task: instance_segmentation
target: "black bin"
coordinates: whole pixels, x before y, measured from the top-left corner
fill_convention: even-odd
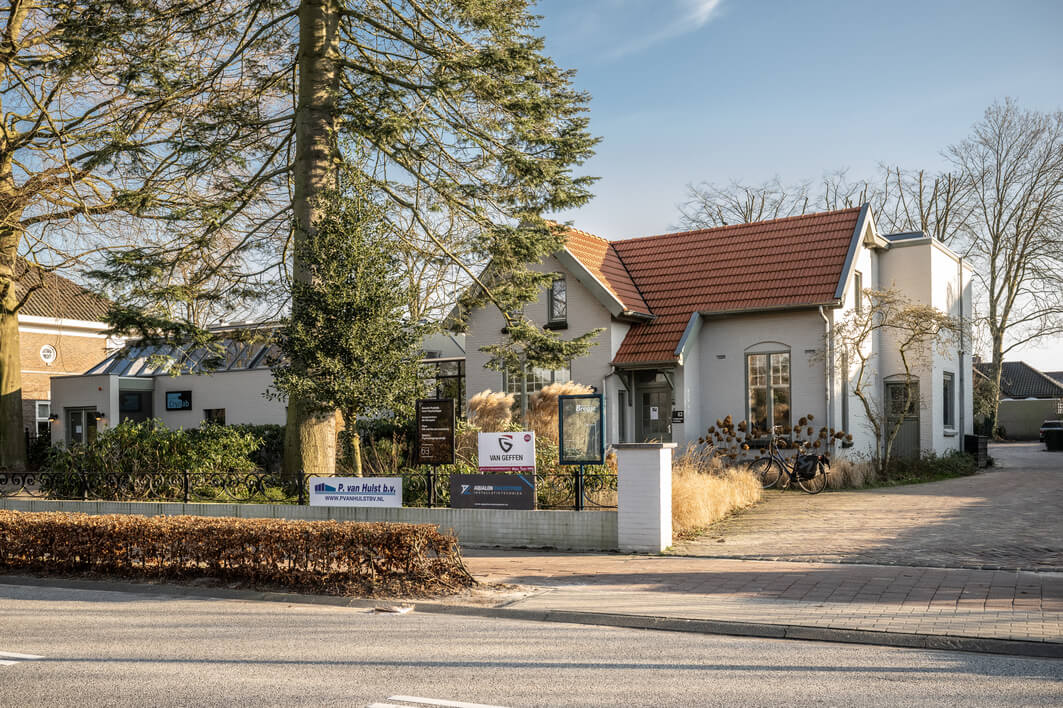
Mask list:
[[[974,457],[978,468],[986,467],[988,460],[988,437],[976,435],[964,435],[964,451]]]
[[[1063,430],[1056,429],[1045,430],[1045,443],[1047,451],[1063,451]]]

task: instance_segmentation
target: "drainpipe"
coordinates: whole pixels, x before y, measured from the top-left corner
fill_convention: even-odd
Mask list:
[[[832,323],[825,313],[825,308],[821,305],[818,307],[820,316],[823,318],[825,325],[825,336],[826,340],[825,349],[825,385],[826,419],[825,424],[829,431],[833,426],[833,408],[832,404],[833,384],[833,328]]]
[[[964,362],[965,353],[965,326],[963,268],[963,257],[960,256],[958,262],[958,287],[960,332],[958,358],[959,360],[958,373],[960,401],[959,410],[958,450],[963,451],[964,447],[966,399],[965,381],[966,377],[966,366]]]

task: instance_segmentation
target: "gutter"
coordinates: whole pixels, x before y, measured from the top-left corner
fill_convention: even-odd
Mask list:
[[[830,431],[833,427],[833,411],[832,398],[834,387],[833,377],[834,373],[833,360],[834,351],[833,334],[833,326],[831,320],[827,316],[822,304],[818,309],[825,324],[825,378],[826,426]]]
[[[962,452],[964,447],[966,400],[966,393],[965,336],[964,286],[963,269],[963,256],[959,256],[957,260],[958,268],[958,287],[959,309],[960,332],[958,356],[959,362],[958,372],[959,384],[959,398],[960,402],[959,409],[958,450]]]

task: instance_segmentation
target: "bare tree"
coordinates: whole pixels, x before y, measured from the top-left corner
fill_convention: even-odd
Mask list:
[[[915,304],[895,290],[883,291],[868,289],[863,292],[867,303],[860,311],[852,310],[834,326],[834,340],[835,364],[849,380],[850,389],[862,404],[867,424],[876,439],[872,456],[880,475],[888,474],[894,443],[901,429],[906,415],[922,402],[913,393],[920,368],[929,364],[935,351],[945,353],[960,331],[961,323],[929,305]],[[900,363],[904,397],[892,412],[886,408],[891,403],[881,399],[882,356],[888,352],[897,355]]]
[[[678,206],[681,213],[679,228],[700,229],[788,217],[807,213],[810,202],[810,183],[804,182],[786,185],[777,177],[758,185],[744,184],[734,181],[727,185],[705,183],[688,185],[687,201]]]
[[[979,318],[990,338],[992,386],[999,391],[1001,366],[1005,355],[1016,347],[1035,340],[1063,333],[1063,112],[1048,114],[1020,109],[1011,99],[989,106],[982,120],[974,126],[971,136],[945,151],[956,173],[970,191],[971,212],[957,236],[982,288],[985,314]],[[988,422],[989,430],[995,429],[998,407],[994,404]]]

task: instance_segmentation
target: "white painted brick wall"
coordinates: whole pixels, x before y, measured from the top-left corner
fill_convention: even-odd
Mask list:
[[[659,553],[672,544],[671,480],[672,460],[675,443],[637,444],[618,444],[618,543],[621,551]]]

